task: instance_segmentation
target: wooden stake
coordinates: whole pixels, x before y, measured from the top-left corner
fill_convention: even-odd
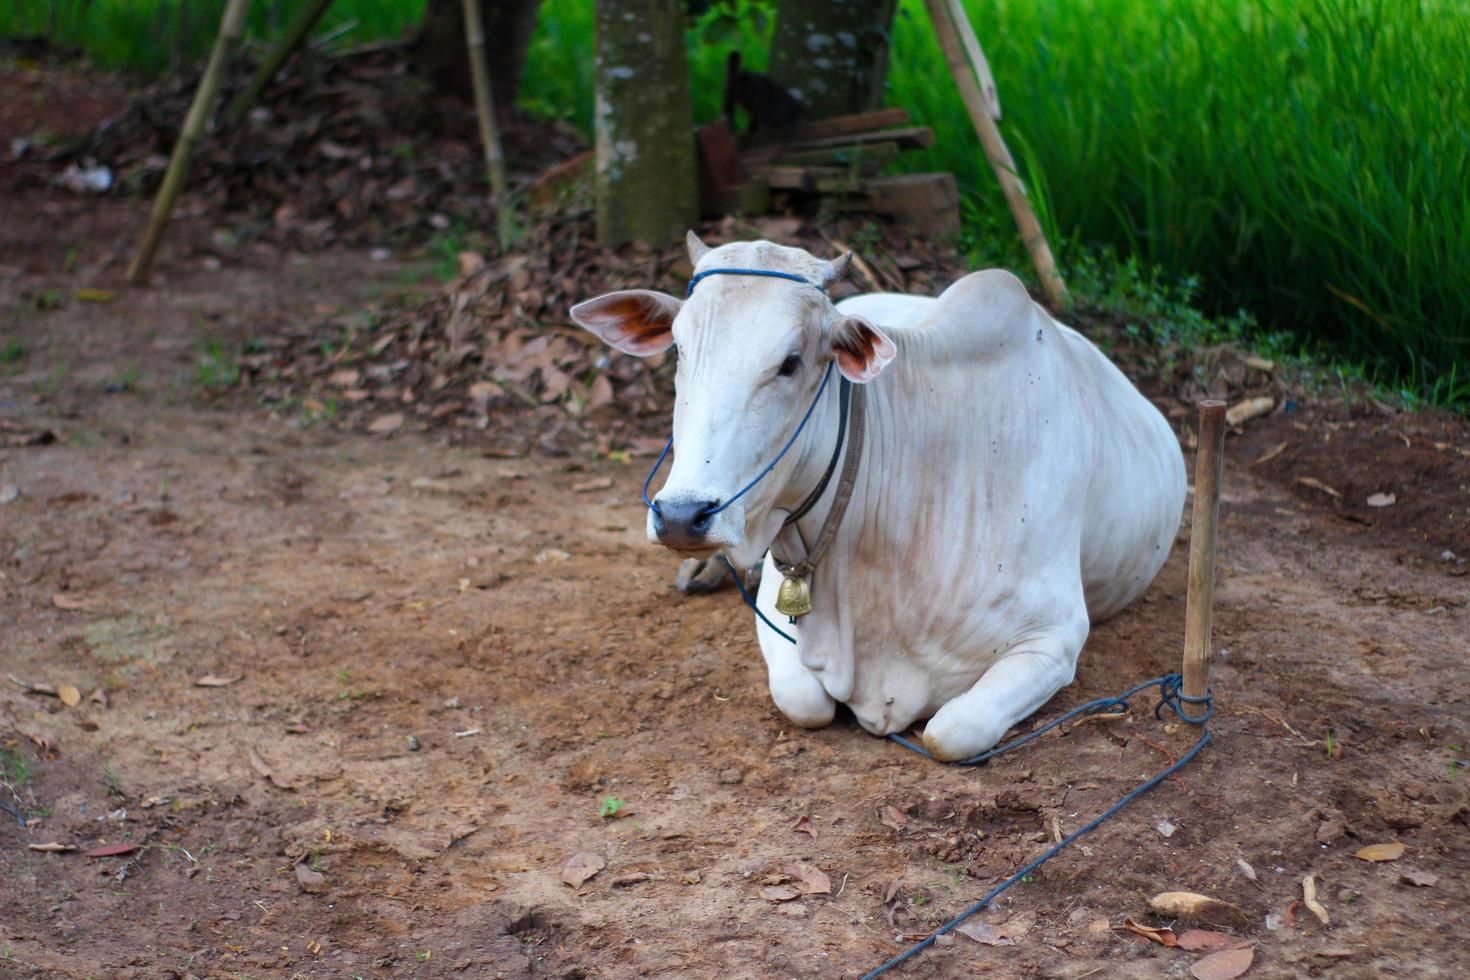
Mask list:
[[[486,58],[483,19],[479,0],[463,0],[463,4],[467,43],[480,130],[494,205],[496,209],[498,241],[501,248],[506,250],[511,245],[513,234],[512,221],[504,157],[496,120],[493,94]]]
[[[959,25],[974,38],[968,20],[960,4],[939,0],[925,0],[929,15],[944,52],[948,68],[957,86],[986,155],[995,173],[1022,238],[1035,267],[1048,302],[1057,312],[1070,308],[1071,300],[1038,220],[1028,200],[1014,161],[995,123],[992,112],[998,112],[998,102],[993,106],[986,98],[977,81],[977,73],[989,74],[988,65],[969,63]],[[977,40],[973,50],[980,51]]]
[[[300,9],[297,16],[288,26],[278,42],[261,63],[248,85],[230,103],[223,116],[229,125],[238,124],[258,99],[263,90],[332,4],[335,0],[311,0],[306,6]]]
[[[1204,697],[1209,691],[1208,679],[1211,656],[1211,634],[1219,501],[1223,468],[1226,402],[1207,399],[1199,404],[1199,425],[1190,549],[1183,670],[1182,693],[1189,697]],[[1186,703],[1180,706],[1186,717],[1196,717],[1201,713]]]
[[[221,21],[221,26],[208,65],[197,89],[178,142],[175,147],[136,255],[127,272],[127,281],[134,285],[147,284],[152,264],[177,198],[186,180],[191,157],[217,101],[228,63],[241,37],[249,0],[229,0]]]

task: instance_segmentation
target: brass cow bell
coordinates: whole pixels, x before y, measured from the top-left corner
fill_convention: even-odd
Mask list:
[[[804,578],[785,576],[780,585],[775,606],[778,612],[793,619],[810,613],[813,609],[809,584]]]

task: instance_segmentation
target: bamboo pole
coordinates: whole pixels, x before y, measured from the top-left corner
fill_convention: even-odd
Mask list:
[[[1002,117],[998,96],[998,90],[986,58],[962,5],[962,0],[946,0],[952,22],[956,28],[968,59],[975,73],[979,85],[993,119],[999,121]]]
[[[497,217],[497,237],[501,249],[510,248],[513,232],[504,157],[496,120],[493,94],[486,60],[483,18],[479,0],[463,0],[467,44],[481,137],[483,143],[490,186]]]
[[[1219,503],[1223,468],[1226,402],[1218,400],[1206,400],[1199,404],[1199,426],[1191,533],[1183,669],[1182,692],[1186,697],[1203,697],[1209,693],[1208,677],[1211,658],[1211,636]],[[1180,707],[1186,716],[1196,715],[1187,702]]]
[[[249,0],[230,0],[222,16],[220,29],[208,65],[197,89],[178,142],[175,146],[165,175],[135,257],[127,272],[127,281],[134,285],[147,284],[155,256],[178,196],[186,180],[191,158],[219,96],[228,62],[241,37]]]
[[[335,0],[311,0],[308,4],[300,9],[296,17],[288,26],[278,42],[260,64],[250,82],[230,103],[223,116],[229,125],[238,124],[258,99],[261,93]]]
[[[950,4],[943,0],[925,0],[929,16],[945,54],[946,61],[986,155],[995,173],[1022,238],[1035,267],[1048,303],[1058,312],[1070,308],[1071,300],[1038,220],[1028,200],[1014,161],[992,117],[992,110],[976,79],[981,66],[970,64],[957,24],[962,23],[972,36],[968,20],[959,4]]]

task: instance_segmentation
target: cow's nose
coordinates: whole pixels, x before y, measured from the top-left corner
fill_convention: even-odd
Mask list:
[[[657,500],[653,518],[655,532],[660,542],[670,548],[696,550],[706,547],[706,540],[718,506],[718,501],[696,498],[679,498],[670,500]]]

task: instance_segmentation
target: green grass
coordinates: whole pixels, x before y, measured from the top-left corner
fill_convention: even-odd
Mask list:
[[[0,37],[46,35],[49,29],[53,1],[56,9],[55,43],[81,49],[91,61],[105,68],[134,70],[156,75],[178,64],[192,64],[206,57],[217,29],[226,0],[9,0],[0,6]],[[398,35],[420,20],[426,0],[335,0],[313,33],[338,45],[350,45]],[[246,41],[276,36],[305,0],[255,0],[247,14]]]

